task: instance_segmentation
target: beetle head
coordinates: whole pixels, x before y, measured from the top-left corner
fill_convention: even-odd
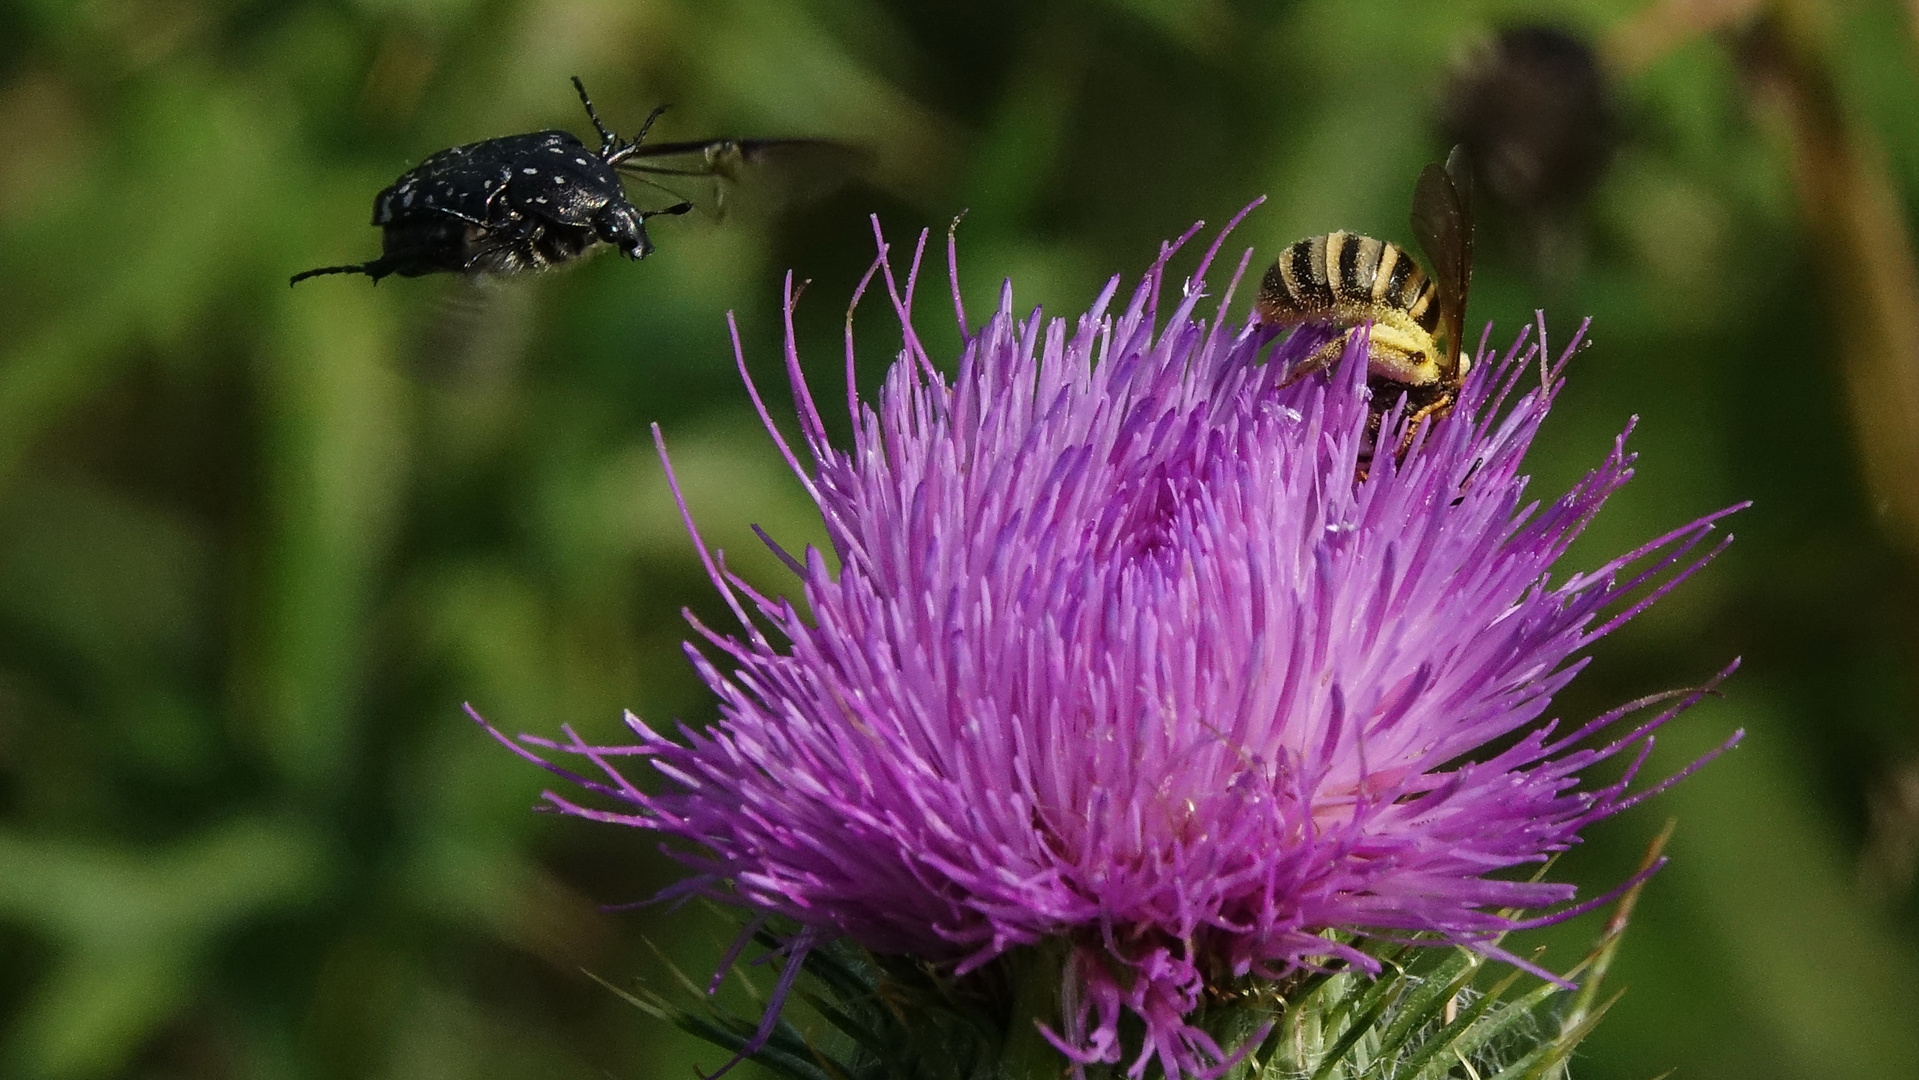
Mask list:
[[[643,215],[629,203],[614,201],[601,209],[592,217],[592,225],[597,236],[602,240],[617,247],[628,259],[639,260],[651,253],[654,246],[646,232]]]

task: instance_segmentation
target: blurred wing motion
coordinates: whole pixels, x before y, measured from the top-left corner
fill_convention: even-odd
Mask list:
[[[1473,226],[1471,210],[1472,185],[1470,163],[1462,146],[1455,146],[1443,167],[1430,163],[1420,175],[1416,188],[1410,225],[1433,271],[1438,287],[1441,308],[1439,334],[1447,341],[1447,370],[1457,370],[1472,266]]]
[[[425,316],[413,330],[406,361],[409,372],[422,381],[443,388],[466,388],[509,379],[524,357],[534,324],[534,292],[513,281],[482,277],[466,277],[449,284],[425,303]]]
[[[733,187],[750,194],[752,201],[773,210],[827,196],[870,166],[872,156],[864,148],[824,139],[721,139],[646,144],[634,147],[616,162],[617,171],[653,184],[653,177],[703,178],[716,183],[712,206],[716,212],[723,210]]]

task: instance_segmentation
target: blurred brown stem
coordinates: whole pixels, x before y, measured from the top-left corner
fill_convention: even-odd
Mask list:
[[[1780,0],[1742,36],[1744,63],[1756,102],[1777,121],[1785,140],[1800,207],[1832,312],[1834,334],[1875,517],[1910,554],[1919,553],[1919,269],[1898,195],[1877,142],[1847,116],[1824,58],[1824,42],[1816,6],[1801,0]]]
[[[1846,114],[1826,60],[1825,10],[1812,0],[1657,0],[1614,28],[1605,47],[1615,71],[1638,72],[1687,42],[1717,31],[1734,34],[1756,106],[1776,123],[1786,147],[1798,201],[1832,315],[1834,336],[1874,518],[1908,554],[1919,555],[1919,268],[1898,194],[1876,141]]]
[[[1910,559],[1919,555],[1919,271],[1901,201],[1878,142],[1846,113],[1827,62],[1822,9],[1808,0],[1776,0],[1743,36],[1742,57],[1755,100],[1783,132],[1806,230],[1832,313],[1833,328],[1873,515]],[[1872,836],[1862,854],[1862,880],[1893,896],[1909,886],[1914,837],[1909,820],[1875,812]],[[1914,645],[1911,623],[1907,623],[1907,647]]]
[[[1613,69],[1623,74],[1637,73],[1675,49],[1710,32],[1741,24],[1749,20],[1759,9],[1761,0],[1656,0],[1615,26],[1605,38],[1604,53]]]
[[[1910,560],[1919,556],[1919,266],[1898,192],[1876,139],[1848,115],[1831,72],[1825,7],[1809,0],[1656,0],[1614,28],[1605,45],[1613,69],[1625,75],[1643,70],[1685,43],[1713,33],[1733,40],[1757,111],[1773,124],[1787,152],[1802,219],[1830,311],[1833,335],[1873,517]],[[1862,855],[1861,881],[1883,895],[1896,896],[1909,889],[1919,851],[1919,829],[1914,826],[1913,764],[1887,778],[1871,802],[1871,836]],[[1919,34],[1919,0],[1909,0],[1915,34]],[[1912,650],[1916,638],[1908,624],[1905,645]],[[1910,593],[1910,580],[1893,584]]]

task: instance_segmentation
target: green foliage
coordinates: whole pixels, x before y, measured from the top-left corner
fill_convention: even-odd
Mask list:
[[[653,894],[677,873],[641,836],[527,813],[546,779],[490,743],[458,710],[470,700],[505,729],[616,736],[621,709],[702,724],[713,708],[679,652],[682,606],[723,624],[668,498],[647,429],[660,421],[703,533],[769,592],[789,582],[749,524],[796,550],[821,534],[737,387],[722,319],[736,310],[750,366],[782,412],[775,304],[784,270],[812,279],[797,327],[816,387],[838,387],[843,302],[871,254],[870,211],[897,242],[972,207],[960,234],[962,277],[974,316],[1011,274],[1021,301],[1070,312],[1199,217],[1218,223],[1261,192],[1272,197],[1238,234],[1264,256],[1310,232],[1349,227],[1403,241],[1411,178],[1444,148],[1428,119],[1445,66],[1473,33],[1526,5],[1395,0],[1054,0],[953,5],[891,0],[23,0],[0,7],[0,1076],[24,1080],[651,1079],[718,1064],[707,1047],[633,1011],[579,972],[660,975],[645,938],[702,975],[720,955],[706,913],[598,910]],[[1699,32],[1620,80],[1628,141],[1595,198],[1562,221],[1566,260],[1542,274],[1500,212],[1488,210],[1473,305],[1503,339],[1542,305],[1557,339],[1589,313],[1596,331],[1533,461],[1538,492],[1562,489],[1635,413],[1641,475],[1572,556],[1583,567],[1735,499],[1754,498],[1730,555],[1603,649],[1558,706],[1572,719],[1747,659],[1729,691],[1663,739],[1655,769],[1747,727],[1746,746],[1662,799],[1683,823],[1610,980],[1633,986],[1585,1046],[1581,1079],[1780,1080],[1919,1076],[1919,930],[1894,782],[1919,754],[1912,560],[1887,538],[1860,471],[1831,313],[1793,186],[1789,140],[1751,90],[1736,37]],[[669,100],[659,135],[796,134],[852,137],[878,155],[870,180],[794,213],[661,222],[658,254],[638,266],[604,258],[468,307],[456,282],[316,280],[289,291],[287,274],[373,255],[372,194],[425,154],[462,141],[556,125],[586,130],[566,78],[578,74],[622,129]],[[1919,191],[1918,52],[1905,4],[1862,0],[1833,7],[1830,70],[1883,156],[1907,217]],[[1567,879],[1599,887],[1628,875],[1652,819],[1628,816],[1562,866]],[[1609,40],[1647,4],[1568,0],[1548,12]],[[874,386],[898,338],[871,312],[859,379]],[[1591,928],[1578,924],[1525,939],[1580,956]],[[946,306],[929,281],[922,313],[937,351]]]
[[[1381,967],[1377,977],[1342,964],[1275,983],[1251,978],[1213,990],[1198,1020],[1239,1062],[1225,1075],[1240,1080],[1564,1080],[1572,1054],[1624,992],[1602,987],[1641,889],[1637,885],[1619,901],[1598,942],[1554,983],[1434,939],[1358,943]],[[1057,945],[1015,952],[959,980],[922,963],[876,955],[845,941],[830,942],[805,954],[800,980],[767,1039],[753,1045],[770,997],[762,988],[786,961],[778,936],[761,932],[770,974],[755,978],[736,968],[727,973],[748,990],[749,1012],[735,1011],[668,964],[674,985],[664,990],[645,986],[630,992],[605,984],[642,1012],[791,1080],[1046,1080],[1061,1073],[1063,1058],[1031,1033],[1036,1022],[1060,1029],[1058,974],[1065,950]],[[1124,1069],[1100,1064],[1083,1070],[1093,1080],[1123,1075]],[[1647,858],[1654,858],[1670,836],[1670,825]],[[1035,1001],[1022,1008],[1022,995],[1036,987]]]
[[[841,939],[810,950],[802,962],[802,978],[765,1043],[749,1054],[751,1060],[793,1080],[992,1080],[1009,1023],[1005,1007],[1003,965],[962,984],[912,960],[879,956]],[[675,968],[670,968],[679,992],[670,994],[644,987],[633,993],[613,988],[616,993],[648,1015],[671,1024],[733,1055],[751,1047],[769,999],[738,969],[730,973],[749,990],[756,1013],[734,1012],[716,1001]],[[808,1014],[815,1022],[795,1021],[795,1013]],[[773,948],[777,942],[762,935],[760,944]],[[774,951],[774,963],[784,963],[784,956]]]

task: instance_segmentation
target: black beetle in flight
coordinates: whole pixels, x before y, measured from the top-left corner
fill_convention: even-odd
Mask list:
[[[684,200],[662,209],[640,210],[628,199],[620,174],[736,178],[737,170],[770,154],[800,149],[850,158],[850,148],[815,139],[717,139],[644,145],[645,136],[665,107],[655,108],[632,140],[621,139],[602,123],[580,79],[572,80],[602,143],[596,153],[569,131],[551,130],[490,139],[438,151],[375,196],[372,225],[383,229],[383,255],[369,262],[312,269],[293,275],[289,284],[326,274],[364,274],[375,280],[394,274],[408,277],[447,272],[475,278],[512,276],[540,271],[578,259],[602,242],[617,247],[628,259],[642,259],[654,249],[645,227],[648,217],[684,214],[693,206]]]

